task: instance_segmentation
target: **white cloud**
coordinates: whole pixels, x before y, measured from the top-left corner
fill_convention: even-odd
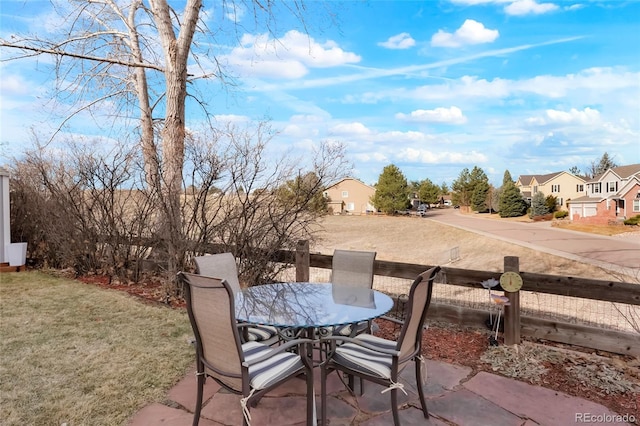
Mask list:
[[[601,120],[599,111],[588,107],[584,108],[586,109],[580,110],[573,108],[568,111],[564,111],[551,109],[546,110],[544,117],[533,117],[526,119],[526,123],[531,125],[542,126],[551,124],[572,125],[593,125],[599,123]]]
[[[582,9],[587,6],[580,4],[572,4],[574,5],[566,6],[564,8],[565,10],[569,10],[570,11]]]
[[[241,38],[240,46],[233,49],[230,54],[226,55],[222,58],[244,76],[280,78],[300,78],[307,74],[310,68],[328,68],[361,61],[361,57],[353,53],[344,51],[335,42],[330,40],[320,44],[311,37],[292,29],[279,39],[273,39],[267,34],[254,35],[246,34]]]
[[[462,164],[469,163],[474,164],[481,163],[485,163],[488,161],[488,157],[484,154],[474,151],[463,153],[458,152],[440,151],[434,152],[429,150],[412,148],[407,148],[400,151],[397,156],[398,159],[412,162],[416,162],[426,164],[436,164],[447,163],[454,164],[458,163]]]
[[[551,3],[540,3],[536,0],[450,0],[452,3],[462,5],[473,6],[494,4],[501,5],[505,4],[504,10],[507,15],[520,16],[531,14],[544,14],[559,9],[558,5]],[[564,8],[568,10],[574,9],[581,6],[572,5]]]
[[[319,123],[324,121],[325,117],[317,115],[303,114],[295,114],[290,117],[289,121],[292,123]]]
[[[479,5],[495,3],[508,3],[514,0],[450,0],[450,1],[455,4],[468,5],[474,6],[472,5]]]
[[[311,136],[316,137],[319,133],[318,129],[312,128],[302,125],[293,124],[289,124],[283,129],[282,133],[283,135],[298,138],[307,138]]]
[[[16,96],[25,95],[32,92],[30,86],[26,80],[20,75],[16,74],[7,74],[5,72],[0,80],[0,95],[3,99],[5,95]]]
[[[332,127],[329,131],[332,134],[337,134],[345,136],[354,135],[367,135],[372,132],[363,124],[358,122],[353,122],[351,123],[343,123]]]
[[[224,12],[226,17],[233,22],[240,22],[245,15],[246,9],[243,5],[236,2],[232,2],[228,3],[222,3],[228,9]]]
[[[448,108],[439,107],[432,110],[425,110],[421,109],[413,111],[409,114],[398,113],[394,116],[399,120],[411,122],[428,123],[462,124],[467,123],[467,117],[465,117],[460,108],[453,106]]]
[[[425,85],[408,89],[404,88],[385,91],[367,92],[359,96],[370,103],[391,100],[397,102],[406,99],[440,102],[469,102],[475,98],[479,100],[506,99],[511,103],[520,104],[524,102],[523,96],[534,95],[551,99],[557,99],[572,95],[579,96],[583,104],[594,104],[602,101],[602,97],[615,92],[621,92],[616,99],[617,104],[637,109],[637,95],[640,72],[631,72],[624,69],[603,67],[585,69],[575,74],[561,75],[543,75],[520,80],[497,78],[489,80],[473,76],[465,76],[439,84]],[[359,98],[352,96],[351,102],[358,102]]]
[[[388,157],[382,153],[378,152],[371,153],[359,153],[352,155],[358,164],[374,162],[383,163],[388,163],[389,161]]]
[[[404,32],[397,35],[390,37],[387,41],[383,42],[379,42],[378,45],[389,49],[407,49],[411,47],[415,46],[416,43],[409,33]]]
[[[559,9],[557,5],[550,3],[539,3],[535,0],[518,0],[508,5],[504,9],[508,15],[521,16],[529,14],[542,14],[550,12]]]
[[[431,45],[435,47],[460,47],[466,45],[471,45],[494,42],[499,36],[499,31],[485,28],[483,24],[474,20],[467,19],[460,28],[453,33],[450,33],[440,30],[432,36]]]
[[[251,120],[248,116],[231,114],[222,114],[218,115],[215,115],[216,122],[223,123],[231,124],[236,123],[243,123],[250,122]]]

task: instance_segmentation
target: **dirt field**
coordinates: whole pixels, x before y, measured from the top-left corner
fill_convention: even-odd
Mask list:
[[[378,252],[376,259],[413,263],[436,264],[458,268],[500,272],[503,268],[504,256],[518,256],[520,260],[520,270],[528,272],[592,278],[597,279],[613,279],[611,273],[595,266],[544,253],[517,245],[489,238],[432,221],[413,217],[361,216],[328,216],[322,220],[318,235],[319,239],[311,247],[311,251],[332,255],[334,249],[366,250]],[[456,258],[456,247],[459,260],[450,263],[451,258]]]
[[[452,227],[430,220],[413,217],[364,216],[328,216],[322,220],[318,234],[319,239],[311,244],[311,251],[331,255],[334,249],[377,251],[376,259],[419,264],[446,266],[502,273],[505,256],[518,256],[520,260],[520,270],[526,272],[619,281],[638,282],[638,277],[623,277],[596,266],[552,255]],[[610,303],[577,298],[527,292],[522,292],[521,297],[521,308],[523,313],[551,319],[599,326],[631,332],[633,328],[627,317],[640,318],[638,306],[628,305],[617,308]],[[434,301],[477,309],[487,309],[487,293],[481,289],[475,289],[444,286],[434,290]],[[387,277],[375,277],[374,288],[393,294],[407,293],[410,281]],[[314,280],[329,280],[328,270],[319,270],[311,273]],[[458,260],[450,261],[456,255]]]

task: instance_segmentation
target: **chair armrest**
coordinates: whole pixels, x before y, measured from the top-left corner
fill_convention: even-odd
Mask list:
[[[293,347],[301,346],[302,344],[306,344],[313,343],[313,339],[295,339],[297,340],[292,340],[286,343],[272,348],[270,351],[259,357],[251,360],[251,362],[244,361],[242,364],[243,367],[248,367],[252,365],[263,361],[269,359],[278,353],[283,352]]]
[[[331,337],[321,338],[320,342],[336,341],[340,341],[355,344],[376,352],[388,355],[395,356],[399,356],[400,351],[393,349],[384,349],[374,345],[372,345],[359,339],[349,337],[341,336],[329,336]]]
[[[405,322],[396,318],[384,315],[379,317],[381,319],[383,319],[394,323],[397,324],[403,325],[404,323]]]

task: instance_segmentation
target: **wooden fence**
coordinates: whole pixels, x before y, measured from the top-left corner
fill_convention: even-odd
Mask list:
[[[506,344],[520,344],[521,335],[621,354],[640,356],[640,334],[623,332],[520,315],[519,292],[507,293],[512,305],[505,308],[504,336]],[[518,257],[505,257],[505,271],[509,270],[518,272],[524,281],[521,291],[526,291],[625,304],[640,307],[640,284],[599,280],[523,272],[518,270]],[[278,256],[281,260],[295,262],[296,281],[309,281],[311,268],[331,269],[332,255],[310,254],[308,241],[299,241],[295,253],[281,252]],[[487,316],[486,311],[433,303],[428,316],[463,325],[474,325],[483,324]],[[437,285],[449,285],[483,289],[481,282],[497,276],[494,272],[442,267],[442,273],[446,274],[446,282]],[[376,260],[374,271],[375,275],[398,278],[413,279],[420,273],[435,265],[427,265]],[[499,284],[495,289],[500,290]]]

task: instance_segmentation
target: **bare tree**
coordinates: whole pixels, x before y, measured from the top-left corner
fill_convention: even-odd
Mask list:
[[[592,161],[588,170],[590,177],[595,177],[600,175],[610,169],[618,166],[606,151],[600,159]]]
[[[0,46],[13,49],[18,55],[4,60],[13,60],[30,56],[46,54],[55,56],[57,78],[57,94],[76,104],[74,108],[62,121],[59,129],[74,116],[82,112],[93,111],[105,101],[115,102],[120,108],[128,110],[118,115],[138,121],[139,143],[144,163],[145,179],[149,192],[158,195],[156,208],[163,214],[158,222],[153,225],[165,243],[169,276],[173,276],[182,265],[181,243],[183,236],[180,200],[185,150],[186,99],[188,83],[199,78],[213,78],[223,82],[224,73],[215,59],[216,54],[207,50],[193,52],[194,41],[198,34],[211,37],[225,26],[236,32],[239,25],[235,19],[217,22],[214,30],[209,29],[202,18],[203,0],[188,0],[176,3],[184,6],[182,10],[177,10],[165,0],[133,0],[127,1],[105,0],[77,0],[73,1],[54,1],[53,5],[60,18],[62,31],[57,38],[47,35],[42,37],[13,35],[10,40],[0,39]],[[230,0],[222,2],[218,20],[224,20],[226,13],[241,8],[252,13],[254,22],[272,30],[276,23],[275,17],[287,12],[305,25],[306,4],[295,1]],[[200,67],[200,53],[213,58],[214,70]],[[189,73],[188,64],[192,58],[199,75]]]

